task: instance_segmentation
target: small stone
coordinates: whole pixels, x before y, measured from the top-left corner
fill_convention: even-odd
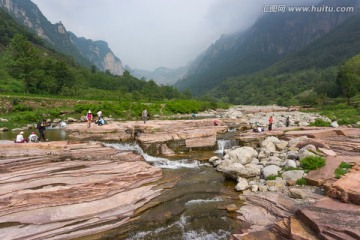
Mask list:
[[[226,210],[229,212],[235,212],[237,210],[237,206],[235,204],[231,204],[226,206]]]

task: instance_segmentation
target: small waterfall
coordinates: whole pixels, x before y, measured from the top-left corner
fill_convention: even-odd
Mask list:
[[[183,159],[179,160],[171,160],[164,158],[151,156],[145,153],[144,152],[138,144],[105,144],[105,146],[108,146],[116,149],[123,150],[132,151],[136,151],[136,152],[144,157],[146,161],[157,167],[162,168],[172,169],[185,168],[198,168],[201,166],[205,166],[210,165],[206,163],[202,163],[198,162],[200,161]]]
[[[218,149],[214,152],[221,154],[223,154],[225,149],[229,149],[233,146],[235,145],[235,141],[233,140],[220,139],[218,140],[217,141],[217,145]]]

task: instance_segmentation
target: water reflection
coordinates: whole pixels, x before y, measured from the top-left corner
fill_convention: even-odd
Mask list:
[[[50,141],[55,141],[68,140],[68,136],[67,133],[64,128],[48,128],[46,131],[46,138]],[[9,131],[5,132],[0,132],[0,140],[2,141],[6,140],[13,141],[15,140],[17,134],[19,134],[19,131]],[[39,131],[35,129],[31,129],[29,130],[23,130],[24,134],[24,138],[26,138],[33,132],[35,132],[36,135],[40,136]]]

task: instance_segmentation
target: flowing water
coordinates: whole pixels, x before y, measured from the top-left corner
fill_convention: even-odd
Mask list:
[[[163,178],[157,183],[160,188],[165,189],[160,196],[152,200],[141,209],[137,211],[131,222],[122,227],[94,235],[80,238],[85,240],[92,239],[112,240],[121,239],[138,240],[142,239],[147,240],[160,239],[209,240],[228,239],[231,233],[241,226],[234,213],[228,213],[225,209],[230,204],[235,204],[239,207],[242,203],[239,199],[239,194],[234,191],[235,182],[226,180],[222,173],[216,172],[218,171],[205,161],[200,161],[192,159],[170,159],[158,157],[154,157],[147,154],[136,144],[104,144],[116,149],[135,151],[142,155],[147,162],[162,169],[163,171]],[[69,139],[66,133],[63,129],[47,129],[46,136],[50,141],[63,140]],[[213,155],[221,153],[226,149],[231,147],[235,143],[229,140],[221,139],[218,142],[218,150],[214,153],[207,153]],[[0,143],[15,139],[18,132],[10,132],[0,133]],[[27,137],[33,130],[25,131],[24,137]]]
[[[120,150],[133,150],[144,156],[145,160],[151,164],[163,169],[163,178],[159,181],[168,185],[160,196],[154,199],[147,204],[149,207],[137,212],[134,221],[118,229],[114,229],[104,233],[97,239],[127,239],[131,240],[146,239],[203,239],[207,240],[220,239],[228,239],[230,235],[239,224],[233,213],[228,213],[225,209],[227,205],[232,204],[241,205],[238,195],[234,190],[235,183],[232,181],[228,181],[208,163],[195,160],[181,159],[173,160],[150,156],[142,151],[142,149],[136,144],[132,145],[126,144],[105,144]]]

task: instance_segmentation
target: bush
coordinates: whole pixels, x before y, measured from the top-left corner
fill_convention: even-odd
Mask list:
[[[324,119],[317,118],[315,121],[315,122],[309,124],[309,126],[324,127],[330,127],[330,124],[332,123],[322,120]]]
[[[297,186],[298,185],[307,185],[307,181],[303,178],[299,179],[296,181]]]
[[[21,112],[32,111],[33,109],[31,106],[21,105],[22,104],[18,104],[14,106],[13,111],[16,112]]]
[[[267,177],[266,180],[276,180],[277,177],[281,177],[278,175],[271,175]]]
[[[312,170],[320,168],[326,165],[326,161],[323,157],[317,156],[309,156],[304,158],[303,159],[299,161],[301,165],[304,170]]]
[[[349,172],[349,168],[350,170],[353,165],[351,164],[345,163],[347,162],[342,162],[335,171],[335,177],[338,179],[343,175]]]

